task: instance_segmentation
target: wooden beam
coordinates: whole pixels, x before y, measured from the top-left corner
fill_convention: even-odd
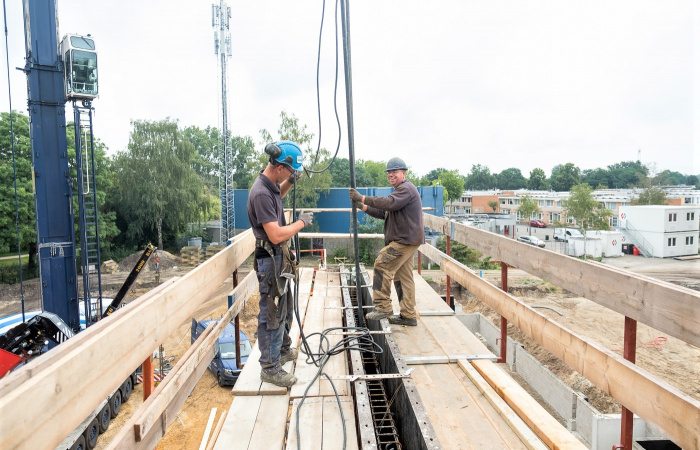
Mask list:
[[[235,237],[230,245],[174,283],[144,301],[136,301],[50,351],[50,360],[40,357],[0,381],[0,448],[25,447],[29,448],[54,447],[72,430],[76,427],[162,342],[195,313],[201,303],[212,295],[233,271],[247,259],[254,250],[253,232],[249,230]],[[21,383],[17,383],[18,378],[24,379]]]
[[[128,448],[149,448],[157,443],[163,432],[162,424],[169,425],[175,419],[175,415],[171,415],[163,419],[164,412],[171,408],[178,411],[182,404],[173,406],[176,399],[186,400],[186,395],[182,397],[181,392],[190,393],[194,388],[214,356],[214,345],[226,326],[243,308],[247,299],[257,290],[258,284],[255,272],[250,272],[243,281],[233,290],[234,302],[220,320],[216,326],[206,328],[204,332],[188,349],[148,401],[143,403],[112,441],[109,449]],[[156,433],[152,431],[156,426]]]
[[[427,214],[423,214],[424,225],[451,236],[459,242],[484,254],[518,268],[644,324],[700,348],[700,292],[619,269],[603,266],[525,244],[506,237]]]
[[[528,336],[550,351],[569,366],[638,415],[662,428],[674,442],[684,448],[700,448],[700,402],[593,341],[587,339],[548,319],[516,298],[487,282],[460,263],[431,246],[424,244],[418,249],[439,265],[444,272],[520,329]]]
[[[490,361],[474,361],[470,363],[465,361],[460,361],[459,365],[472,380],[478,379],[469,370],[469,366],[473,366],[478,372],[498,394],[535,433],[550,449],[564,450],[573,449],[586,450],[587,448],[538,403],[516,382],[496,365]],[[483,393],[485,387],[478,386]]]
[[[313,213],[322,212],[352,212],[352,208],[297,208],[297,212],[315,212]],[[425,211],[434,211],[435,209],[431,207],[423,207],[422,210]],[[284,212],[291,212],[291,209],[285,209]]]

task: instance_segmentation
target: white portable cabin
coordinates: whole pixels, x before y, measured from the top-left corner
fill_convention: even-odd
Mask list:
[[[651,256],[660,258],[693,255],[698,254],[700,223],[700,206],[670,205],[640,205],[621,207],[619,212],[620,228],[629,238],[631,243],[644,248]]]
[[[622,244],[627,242],[621,231],[592,230],[587,232],[587,238],[600,238],[602,243],[602,252],[605,257],[617,257],[622,256]]]
[[[585,256],[596,258],[602,256],[603,250],[603,243],[600,237],[571,236],[568,238],[567,255],[577,257]]]

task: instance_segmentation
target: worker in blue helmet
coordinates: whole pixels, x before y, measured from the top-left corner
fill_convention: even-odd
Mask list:
[[[269,162],[250,188],[248,201],[246,206],[249,220],[256,242],[254,266],[258,277],[260,297],[257,333],[260,353],[261,380],[283,387],[289,387],[297,381],[294,375],[284,370],[282,366],[289,361],[295,360],[298,354],[297,349],[291,347],[291,339],[289,333],[293,318],[293,287],[291,286],[296,263],[289,249],[288,240],[304,228],[312,224],[313,218],[312,213],[302,213],[295,222],[287,224],[283,212],[282,199],[296,182],[303,168],[303,154],[298,145],[290,141],[280,141],[266,145],[265,151],[269,156]]]
[[[365,316],[370,320],[380,320],[386,318],[393,324],[408,326],[417,326],[417,319],[415,293],[415,286],[413,278],[413,257],[419,246],[425,242],[425,238],[422,217],[422,204],[420,195],[417,189],[406,177],[407,165],[402,159],[395,157],[387,161],[386,170],[388,181],[395,190],[387,197],[362,196],[356,189],[350,189],[349,194],[358,209],[373,217],[384,220],[385,247],[383,247],[375,261],[373,275],[373,292],[374,310]],[[390,296],[392,280],[396,290],[400,306],[400,315],[394,315]]]

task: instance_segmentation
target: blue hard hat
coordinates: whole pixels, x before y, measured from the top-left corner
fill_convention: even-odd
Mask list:
[[[279,156],[273,158],[276,162],[287,165],[295,171],[301,171],[303,168],[303,153],[296,143],[289,141],[278,141],[275,145],[279,148],[280,152]]]
[[[408,170],[408,168],[405,162],[401,159],[397,157],[394,157],[389,160],[386,165],[386,170],[387,172],[391,170]]]

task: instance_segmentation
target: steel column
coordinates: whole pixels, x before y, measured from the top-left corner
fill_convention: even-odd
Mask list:
[[[448,305],[450,305],[451,290],[450,288],[451,280],[448,274],[446,277],[446,296],[445,300]],[[451,257],[451,239],[449,235],[447,235],[446,238],[446,254]]]
[[[235,338],[236,358],[236,366],[239,370],[241,369],[240,340],[240,313],[234,317]],[[233,285],[234,291],[238,284],[238,272],[236,268],[233,273]],[[233,301],[230,301],[229,308],[232,306]],[[231,300],[233,300],[230,296]]]
[[[624,329],[624,338],[623,357],[627,360],[634,364],[636,361],[636,343],[637,321],[625,316]],[[632,449],[633,443],[633,419],[634,413],[623,406],[621,417],[621,447],[625,449]]]
[[[508,322],[505,317],[501,316],[500,323],[500,355],[497,361],[499,363],[506,363],[507,341],[507,328]],[[501,288],[504,292],[508,293],[508,266],[505,262],[501,262]]]
[[[144,402],[151,395],[154,389],[154,369],[152,357],[152,353],[142,364],[143,388],[143,396]]]

